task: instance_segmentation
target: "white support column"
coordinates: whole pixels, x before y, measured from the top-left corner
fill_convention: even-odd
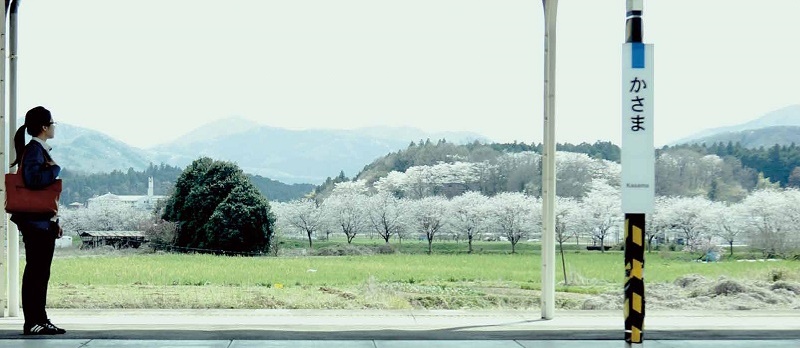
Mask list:
[[[543,0],[545,18],[544,97],[544,131],[542,159],[543,163],[542,170],[543,228],[542,233],[542,275],[541,304],[542,318],[547,320],[554,318],[555,304],[555,218],[556,190],[555,165],[555,75],[556,51],[556,20],[557,0]]]
[[[13,137],[17,129],[17,67],[18,7],[21,0],[13,0],[10,7],[9,18],[9,78],[8,82],[9,88],[9,111],[8,115],[9,119],[9,131],[8,162],[10,162],[16,155]],[[20,267],[19,234],[16,224],[8,223],[8,272],[9,276],[8,295],[8,315],[11,317],[18,317],[20,308],[20,280],[19,271]]]
[[[6,14],[9,6],[10,0],[6,0],[3,14],[0,20],[0,120],[0,161],[6,169],[7,146],[6,136],[5,91],[6,52],[5,50]],[[0,316],[5,316],[5,310],[8,304],[8,281],[9,277],[8,270],[7,235],[8,217],[7,214],[4,218],[0,219],[0,243],[2,246],[0,253]],[[5,180],[0,180],[0,197],[5,203]],[[5,169],[1,172],[6,173]]]

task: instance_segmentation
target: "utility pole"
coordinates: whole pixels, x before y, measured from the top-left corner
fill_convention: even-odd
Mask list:
[[[541,310],[543,319],[553,319],[555,308],[555,216],[556,192],[555,163],[555,74],[556,52],[556,17],[558,0],[543,0],[545,29],[544,46],[544,130],[542,160],[542,197],[543,201],[542,214],[542,253]]]
[[[5,90],[6,52],[5,48],[6,18],[11,0],[6,0],[3,14],[0,20],[0,162],[5,168],[7,161],[6,121],[5,106]],[[5,244],[11,246],[7,242],[9,218],[5,213],[0,222],[0,318],[5,316],[5,310],[8,305],[9,292],[8,285],[9,278],[8,269],[8,253]],[[4,179],[0,183],[0,196],[5,197],[6,190]],[[4,169],[2,172],[7,173]]]
[[[17,129],[17,56],[18,30],[18,9],[21,0],[12,0],[9,13],[9,50],[8,54],[9,66],[8,93],[9,97],[8,101],[9,105],[9,135],[13,134]],[[19,262],[20,258],[19,247],[19,233],[16,224],[11,223],[7,223],[8,239],[8,273],[9,277],[8,294],[8,312],[9,317],[18,317],[20,306],[20,291]],[[7,150],[16,156],[15,146],[13,136],[9,136]],[[12,162],[9,157],[7,162]]]
[[[645,313],[644,266],[645,217],[654,211],[654,170],[655,166],[654,143],[654,102],[653,45],[643,43],[642,15],[643,11],[643,0],[626,0],[626,20],[625,41],[622,52],[622,149],[621,153],[622,173],[621,179],[622,209],[624,213],[625,245],[625,282],[624,289],[625,347],[642,343]]]

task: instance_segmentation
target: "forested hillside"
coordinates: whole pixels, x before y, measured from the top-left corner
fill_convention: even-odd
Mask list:
[[[61,204],[69,204],[75,202],[86,204],[89,198],[111,192],[120,195],[146,195],[148,188],[148,177],[154,177],[154,195],[169,195],[179,175],[183,172],[183,168],[162,164],[157,166],[152,164],[142,172],[131,169],[125,172],[121,171],[113,171],[109,173],[83,174],[70,171],[66,169],[62,171],[63,187],[61,199]],[[257,175],[246,174],[250,180],[269,200],[286,201],[301,197],[314,190],[314,185],[308,184],[297,184],[289,185]]]
[[[325,198],[337,182],[363,180],[370,186],[380,181],[389,182],[393,174],[404,173],[412,175],[402,180],[427,180],[421,176],[442,175],[455,175],[461,178],[437,179],[453,181],[436,189],[440,194],[451,195],[468,190],[475,190],[489,196],[502,192],[526,192],[536,195],[540,192],[541,181],[539,159],[542,145],[521,143],[501,144],[484,144],[476,142],[466,145],[456,145],[443,140],[435,142],[427,141],[413,142],[404,150],[391,153],[368,165],[352,179],[342,173],[319,186],[315,192],[318,198]],[[752,149],[730,144],[666,146],[656,151],[656,194],[662,196],[704,196],[712,200],[727,201],[739,201],[754,189],[769,185],[800,186],[800,148],[794,145]],[[560,196],[579,197],[587,191],[585,186],[593,176],[604,175],[615,178],[614,171],[619,171],[620,148],[609,142],[597,142],[593,144],[557,144],[558,181],[556,190]],[[473,171],[471,179],[464,179],[464,174],[452,174],[459,170]],[[484,164],[484,166],[472,166],[452,167],[458,163]],[[462,180],[472,180],[469,184]]]
[[[329,177],[322,185],[300,184],[289,185],[257,175],[247,175],[250,179],[270,201],[287,201],[303,197],[313,191],[320,198],[326,198],[336,183],[358,179],[371,185],[382,179],[386,182],[392,172],[416,175],[428,175],[443,170],[452,172],[468,168],[475,173],[468,184],[453,182],[438,189],[440,194],[451,195],[468,190],[474,190],[491,196],[501,192],[525,192],[538,195],[541,184],[539,161],[542,145],[521,143],[499,144],[488,144],[477,142],[465,145],[457,145],[442,139],[436,142],[428,140],[410,143],[406,149],[388,154],[373,161],[353,178],[346,177],[344,171],[335,177]],[[679,145],[656,150],[656,194],[663,196],[704,196],[712,200],[739,201],[754,189],[774,183],[783,187],[800,187],[800,147],[794,145],[752,149],[731,143],[709,145]],[[163,164],[151,165],[143,171],[130,170],[99,174],[82,174],[63,170],[64,188],[61,203],[66,204],[74,202],[86,203],[89,198],[109,192],[122,195],[143,195],[147,193],[147,177],[154,176],[154,194],[167,195],[183,169]],[[558,194],[564,196],[580,197],[587,189],[583,186],[600,173],[619,170],[620,148],[609,142],[596,142],[592,144],[557,144],[557,149],[563,158],[559,167]],[[452,167],[457,163],[483,163],[484,167]],[[566,155],[570,153],[583,156]]]
[[[61,199],[61,204],[69,204],[75,202],[86,204],[89,198],[109,193],[120,195],[146,195],[148,190],[148,177],[154,177],[154,195],[167,195],[172,189],[177,178],[184,169],[163,164],[157,166],[152,164],[143,171],[137,171],[131,168],[127,171],[114,171],[107,173],[85,174],[64,169],[61,174],[63,181],[63,188]]]
[[[526,152],[533,153],[541,153],[542,144],[508,143],[503,144],[499,143],[485,144],[477,141],[466,145],[457,145],[440,138],[435,144],[429,139],[410,143],[407,149],[391,153],[374,161],[357,174],[355,179],[364,180],[370,184],[392,172],[404,172],[413,166],[431,166],[441,163],[467,162],[474,163],[484,162],[495,163],[505,154]],[[503,182],[485,183],[484,193],[493,194],[503,191],[521,191],[527,183],[530,190],[538,190],[540,184],[534,181],[540,177],[540,168],[532,166],[531,162],[526,166],[520,166],[513,169],[506,168],[507,172],[499,173]],[[581,153],[585,154],[592,158],[616,162],[620,161],[620,151],[619,147],[609,142],[597,142],[593,144],[583,143],[577,145],[569,144],[557,144],[557,151]],[[320,198],[328,195],[336,183],[351,180],[341,173],[337,177],[329,178],[314,191]]]
[[[680,145],[662,149],[664,150],[687,149],[697,153],[706,155],[711,154],[721,157],[731,156],[741,161],[742,165],[761,173],[772,182],[779,183],[781,187],[800,187],[800,147],[792,143],[788,145],[773,145],[769,147],[749,148],[737,143],[729,142],[725,143],[714,143],[710,145],[700,145],[696,144],[688,145]]]

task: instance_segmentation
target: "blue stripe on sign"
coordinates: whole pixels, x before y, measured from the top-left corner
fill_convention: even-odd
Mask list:
[[[645,68],[645,44],[641,43],[632,43],[632,68],[637,69],[641,69]]]

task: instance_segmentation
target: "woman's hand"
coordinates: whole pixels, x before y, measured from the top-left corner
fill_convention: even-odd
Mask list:
[[[60,225],[59,221],[50,221],[50,226],[49,224],[48,232],[55,234],[56,238],[57,239],[62,237],[63,235],[63,231],[61,226]]]

